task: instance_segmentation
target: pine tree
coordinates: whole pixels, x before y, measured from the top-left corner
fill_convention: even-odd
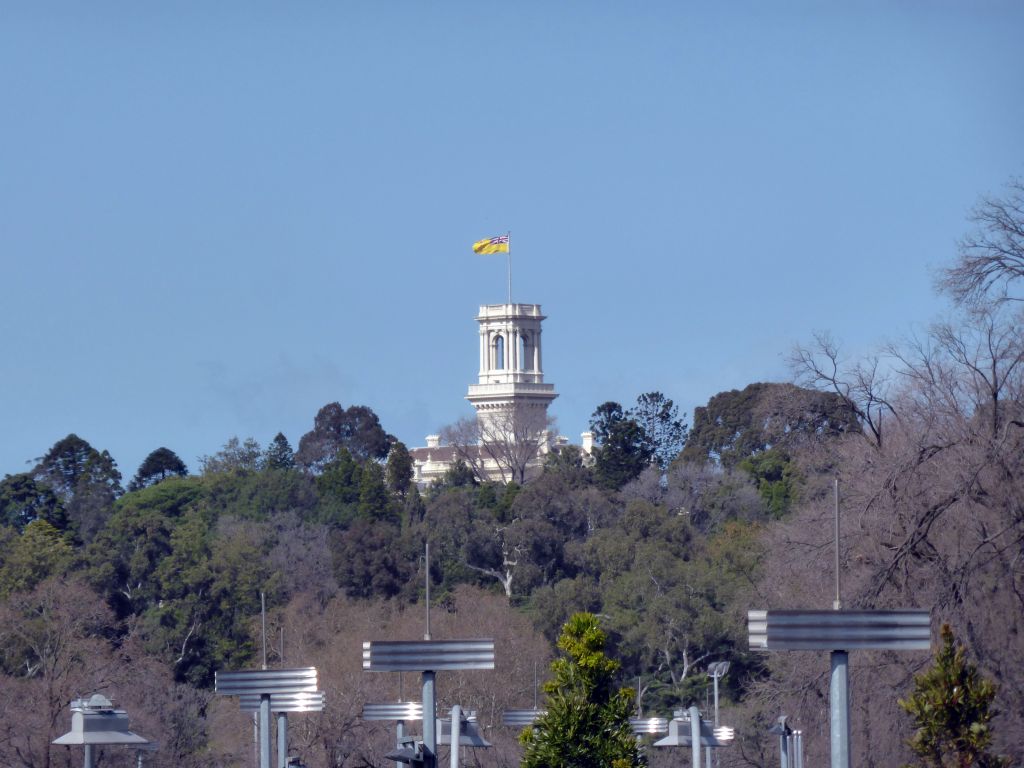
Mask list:
[[[633,768],[646,765],[646,760],[631,730],[629,719],[632,710],[634,693],[631,688],[614,689],[613,682],[620,663],[605,656],[606,637],[593,613],[577,613],[566,622],[557,645],[566,654],[552,663],[553,679],[543,685],[547,698],[547,712],[520,737],[526,751],[520,768]]]
[[[264,467],[274,469],[289,469],[293,468],[295,464],[293,451],[286,437],[279,431],[268,446],[264,455]]]
[[[942,646],[931,669],[915,678],[915,690],[911,696],[898,702],[914,719],[918,731],[908,743],[918,758],[916,765],[925,768],[1002,768],[1009,765],[1009,760],[989,753],[992,737],[990,722],[997,713],[992,706],[997,689],[994,683],[983,677],[975,665],[966,661],[966,647],[956,644],[951,627],[946,623],[941,630]]]

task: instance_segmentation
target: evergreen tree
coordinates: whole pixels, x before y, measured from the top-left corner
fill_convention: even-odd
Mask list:
[[[393,521],[393,511],[385,483],[385,475],[384,468],[376,462],[368,461],[363,466],[359,482],[357,514],[361,517],[368,520],[382,520]]]
[[[185,477],[188,473],[187,467],[177,454],[165,447],[160,447],[151,452],[145,459],[128,487],[129,491],[137,491],[155,484],[169,477],[174,476]]]
[[[286,437],[280,431],[273,439],[267,448],[264,457],[264,467],[271,469],[289,469],[293,468],[295,463],[293,451]]]
[[[1009,760],[989,753],[992,737],[990,722],[997,713],[992,706],[997,687],[983,676],[975,665],[966,661],[966,647],[956,644],[950,626],[946,623],[941,630],[942,646],[931,669],[915,678],[915,691],[909,698],[899,701],[900,706],[913,717],[918,730],[908,743],[918,758],[917,765],[923,768],[1001,768],[1009,765]]]
[[[414,476],[413,459],[404,443],[397,441],[392,447],[387,458],[386,476],[389,490],[404,499],[410,488]]]
[[[521,738],[525,751],[521,768],[630,768],[646,765],[646,760],[631,730],[629,719],[633,706],[634,694],[631,688],[614,689],[614,677],[620,665],[605,655],[606,637],[593,613],[576,613],[566,623],[557,644],[566,655],[552,662],[553,679],[543,685],[547,698],[547,711],[532,727],[525,730]]]
[[[678,409],[671,399],[667,398],[660,392],[655,391],[638,395],[636,406],[629,411],[629,415],[641,426],[646,439],[646,447],[655,463],[664,471],[682,450],[687,436],[687,426],[678,416]]]
[[[47,485],[36,482],[27,472],[15,475],[7,475],[0,483],[0,524],[12,526],[21,531],[27,525],[36,520],[44,520],[59,530],[65,530],[68,526],[68,519],[63,505],[56,495]]]

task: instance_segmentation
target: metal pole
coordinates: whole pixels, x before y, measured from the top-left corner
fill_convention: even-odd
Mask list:
[[[459,759],[461,728],[461,717],[462,711],[460,705],[457,704],[453,706],[451,713],[451,739],[450,762],[451,768],[459,768]]]
[[[834,610],[839,610],[841,607],[840,584],[840,526],[839,493],[838,478],[834,478],[834,509],[835,545],[834,562],[835,584],[835,597],[833,605]]]
[[[258,711],[253,711],[253,756],[254,760],[253,764],[254,768],[258,768],[259,764],[259,715]]]
[[[512,274],[511,251],[511,244],[510,231],[507,232],[508,245],[508,249],[507,253],[508,257],[507,261],[508,265],[508,300],[510,307],[512,304]]]
[[[270,694],[263,693],[260,700],[259,721],[260,763],[260,768],[271,768],[271,759],[270,708]]]
[[[267,669],[266,638],[266,620],[265,599],[265,595],[262,591],[260,594],[261,600],[261,628],[262,650],[262,669]]]
[[[278,768],[287,768],[288,750],[287,721],[287,714],[282,711],[277,714],[277,740],[278,762]]]
[[[789,739],[787,734],[783,733],[780,737],[780,768],[789,768],[788,747],[788,743]]]
[[[848,652],[836,649],[831,654],[830,698],[831,754],[831,768],[850,768],[849,686],[848,681]]]
[[[802,731],[796,731],[794,735],[795,753],[795,768],[803,768],[803,744]]]
[[[692,752],[692,764],[693,768],[701,768],[700,755],[700,733],[701,719],[700,712],[697,706],[693,705],[689,707],[689,712],[691,728]]]
[[[426,628],[424,640],[431,641],[430,616],[430,575],[429,571],[430,565],[430,556],[429,539],[425,544],[425,565],[426,605]]]
[[[404,721],[398,720],[396,726],[396,745],[399,749],[404,745],[402,745],[404,733]],[[396,761],[395,768],[404,768],[405,764],[399,761]]]
[[[84,768],[93,768],[94,764],[93,745],[89,744],[84,744]]]
[[[435,687],[435,672],[425,670],[422,674],[422,701],[423,733],[424,747],[427,753],[426,757],[430,764],[429,768],[435,765],[437,745],[436,738],[436,710]]]

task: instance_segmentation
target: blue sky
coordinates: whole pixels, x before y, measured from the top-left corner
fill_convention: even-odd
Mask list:
[[[931,289],[935,270],[951,259],[975,201],[1024,171],[1024,4],[1017,2],[470,2],[6,3],[0,10],[0,276],[0,474],[18,472],[70,431],[111,452],[129,478],[149,451],[167,445],[191,466],[235,435],[268,442],[280,429],[295,445],[324,403],[366,404],[408,445],[472,410],[462,398],[477,369],[477,306],[506,300],[505,260],[471,255],[473,240],[511,230],[515,300],[543,304],[545,374],[561,394],[552,407],[562,432],[577,440],[596,404],[659,389],[688,412],[719,391],[787,377],[786,354],[815,331],[830,330],[853,355],[927,325],[947,308]]]

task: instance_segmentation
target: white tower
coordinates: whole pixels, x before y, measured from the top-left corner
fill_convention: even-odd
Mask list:
[[[481,306],[477,320],[479,325],[480,364],[477,384],[470,385],[466,397],[476,409],[483,441],[491,439],[543,441],[547,438],[547,407],[556,396],[553,384],[544,383],[541,350],[541,323],[545,319],[538,304],[495,304]]]

